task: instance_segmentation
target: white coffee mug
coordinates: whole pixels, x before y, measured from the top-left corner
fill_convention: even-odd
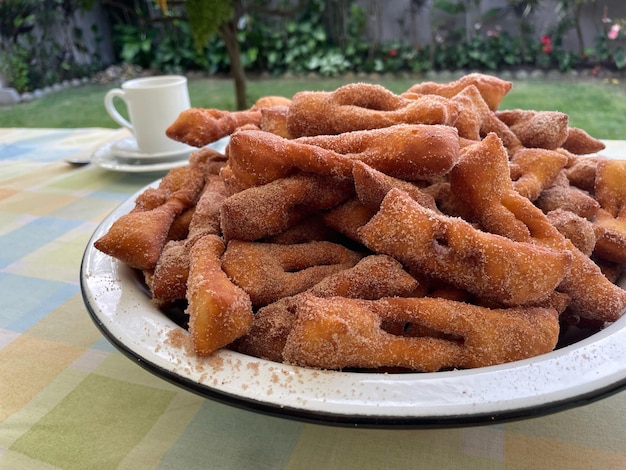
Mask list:
[[[186,76],[168,75],[132,79],[123,83],[120,88],[116,88],[107,92],[104,99],[105,108],[112,119],[122,126],[128,128],[135,136],[139,150],[145,157],[186,151],[188,146],[167,137],[165,131],[178,117],[182,111],[190,108],[190,102]],[[129,120],[125,119],[115,107],[114,102],[115,97],[123,100],[128,110]]]

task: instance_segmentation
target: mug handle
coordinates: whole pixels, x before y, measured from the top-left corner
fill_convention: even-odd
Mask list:
[[[115,121],[122,126],[127,128],[133,133],[133,128],[132,124],[121,115],[115,107],[113,103],[114,98],[119,98],[124,101],[125,97],[125,94],[123,90],[118,88],[116,88],[107,92],[105,96],[104,101],[105,108],[110,117]]]

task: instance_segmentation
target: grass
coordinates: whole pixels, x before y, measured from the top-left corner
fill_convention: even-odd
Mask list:
[[[514,82],[512,89],[502,102],[500,109],[516,109],[555,110],[568,114],[571,126],[582,128],[597,138],[610,139],[626,139],[626,88],[623,84],[597,81],[533,81]],[[40,99],[10,107],[0,108],[0,127],[51,127],[62,128],[85,127],[118,127],[105,112],[103,105],[104,95],[113,85],[106,86],[86,85],[81,87],[66,89],[47,95]],[[272,95],[291,96],[300,90],[332,90],[355,79],[345,78],[323,79],[291,78],[248,80],[248,95],[250,104],[261,96]],[[233,86],[229,79],[190,79],[189,89],[192,106],[233,110],[235,106]],[[383,79],[377,82],[398,94],[409,88],[417,80],[410,78]]]

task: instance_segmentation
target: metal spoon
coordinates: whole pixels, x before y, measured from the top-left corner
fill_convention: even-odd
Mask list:
[[[82,158],[78,157],[68,157],[64,159],[64,161],[69,164],[76,167],[79,167],[87,165],[91,163],[91,158],[83,157]]]

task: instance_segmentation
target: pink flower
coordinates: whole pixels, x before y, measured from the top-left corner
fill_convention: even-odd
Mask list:
[[[607,35],[609,39],[614,40],[618,38],[621,29],[621,25],[617,24],[613,24],[610,29]]]
[[[398,55],[398,51],[395,49],[390,49],[389,52],[388,52],[391,57],[394,57]]]
[[[552,42],[549,36],[545,35],[541,37],[541,42],[543,45],[543,52],[547,54],[551,52],[552,52],[553,48]]]

